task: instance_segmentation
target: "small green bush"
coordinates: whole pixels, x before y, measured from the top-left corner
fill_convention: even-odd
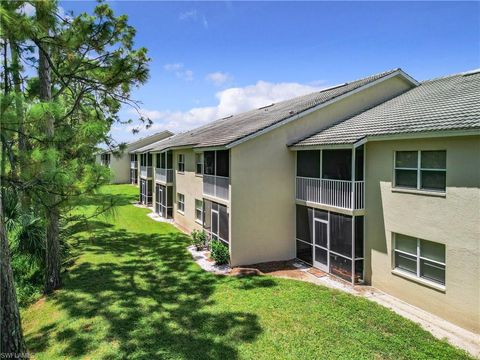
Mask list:
[[[211,256],[215,261],[217,265],[220,265],[229,263],[230,258],[229,254],[229,250],[227,246],[225,245],[220,241],[216,240],[212,240],[211,243]]]
[[[194,245],[198,251],[203,249],[206,245],[207,241],[207,236],[205,232],[204,231],[194,230],[191,234],[191,241],[192,245]]]

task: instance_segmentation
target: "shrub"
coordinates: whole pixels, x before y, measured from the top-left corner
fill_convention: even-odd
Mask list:
[[[191,239],[192,245],[194,245],[195,246],[197,250],[201,250],[205,247],[207,240],[207,236],[205,232],[204,231],[194,230],[191,234]]]
[[[220,265],[229,263],[230,258],[229,254],[229,250],[227,246],[225,245],[220,241],[216,240],[212,240],[211,243],[211,256],[215,261],[217,265]]]

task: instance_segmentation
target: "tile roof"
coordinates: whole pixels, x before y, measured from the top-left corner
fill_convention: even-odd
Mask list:
[[[423,132],[454,130],[469,130],[480,129],[480,70],[424,81],[418,86],[392,99],[359,114],[290,145],[298,147],[305,146],[316,146],[340,144],[352,144],[366,137]]]
[[[302,112],[346,94],[382,78],[400,73],[400,69],[394,69],[358,80],[320,91],[288,100],[221,119],[215,121],[187,132],[175,135],[169,138],[137,150],[136,152],[147,151],[161,151],[169,148],[182,147],[208,147],[225,146],[258,132],[266,129]]]

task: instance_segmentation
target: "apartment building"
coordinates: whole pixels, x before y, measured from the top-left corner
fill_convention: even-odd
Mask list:
[[[477,333],[480,329],[480,73],[475,71],[422,82],[418,82],[401,70],[396,69],[314,93],[222,119],[185,133],[176,135],[136,150],[142,165],[140,176],[140,200],[187,231],[202,229],[229,246],[232,266],[296,258],[353,284],[370,284],[403,300]]]
[[[122,151],[118,149],[106,150],[99,152],[96,159],[97,162],[111,169],[111,182],[115,184],[128,183],[137,184],[139,179],[137,157],[135,150],[148,144],[164,139],[173,135],[170,131],[162,131],[149,136],[148,136],[127,144],[126,150]]]

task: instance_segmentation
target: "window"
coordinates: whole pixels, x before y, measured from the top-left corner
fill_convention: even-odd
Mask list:
[[[185,155],[183,154],[178,154],[178,171],[180,172],[184,172],[185,170]]]
[[[195,157],[196,161],[196,173],[197,175],[201,175],[203,172],[203,158],[202,153],[196,153]]]
[[[107,166],[111,165],[110,164],[110,155],[112,154],[108,153],[104,153],[106,154],[101,154],[101,161],[102,165]]]
[[[177,210],[182,213],[184,213],[185,209],[185,198],[183,194],[179,193],[177,193]]]
[[[394,234],[394,268],[426,280],[443,285],[445,285],[445,245],[404,235],[400,234]]]
[[[444,191],[446,187],[446,151],[397,151],[395,154],[395,186],[400,187],[425,190]]]
[[[203,224],[203,201],[201,200],[196,199],[195,202],[195,217],[196,221]]]

